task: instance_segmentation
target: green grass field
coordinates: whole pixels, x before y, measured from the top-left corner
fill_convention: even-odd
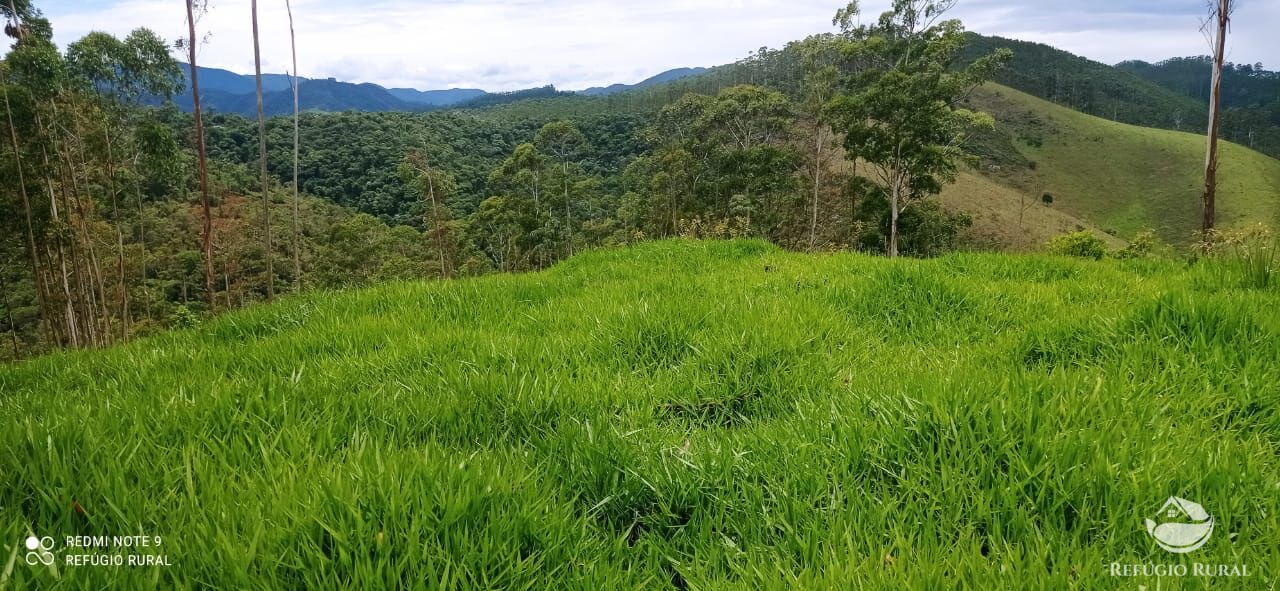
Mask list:
[[[398,283],[355,292],[313,294],[225,315],[202,325],[103,351],[61,353],[0,369],[0,588],[437,589],[1138,589],[1274,589],[1280,569],[1280,290],[1242,289],[1207,266],[1168,261],[1084,261],[1038,256],[956,254],[929,261],[785,253],[763,243],[669,241],[581,255],[546,272],[438,283]],[[64,538],[73,535],[160,535],[168,567],[66,566]],[[1201,503],[1217,523],[1209,543],[1190,555],[1159,550],[1142,525],[1173,494]],[[1246,564],[1250,578],[1118,578],[1107,572],[1109,563]],[[22,540],[31,534],[57,538],[55,567],[27,566]]]
[[[1054,196],[1054,208],[1127,238],[1143,230],[1154,229],[1165,242],[1184,245],[1190,243],[1194,232],[1200,228],[1205,142],[1202,129],[1186,133],[1126,125],[1074,111],[993,83],[976,90],[968,106],[994,114],[999,131],[1010,138],[1021,162],[992,174],[994,178],[1037,199],[1046,191]],[[1236,227],[1251,223],[1280,223],[1280,161],[1232,143],[1222,143],[1218,204],[1219,226]],[[1034,171],[1024,166],[1031,161],[1036,163]]]

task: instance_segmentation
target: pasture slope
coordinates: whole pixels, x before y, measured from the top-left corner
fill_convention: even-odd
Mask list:
[[[1003,143],[1003,150],[991,150],[999,156],[982,172],[997,182],[1024,195],[1039,208],[1042,195],[1048,193],[1054,198],[1051,208],[1126,239],[1152,228],[1163,241],[1177,245],[1188,245],[1201,224],[1205,135],[1128,125],[1081,113],[1000,85],[989,84],[974,91],[966,107],[991,113],[997,122],[997,135]],[[1259,223],[1280,226],[1280,160],[1229,142],[1222,142],[1219,176],[1218,226],[1229,228]],[[978,201],[969,211],[976,217],[993,208],[1008,218],[1019,209],[1018,199],[992,199]],[[1008,243],[1017,249],[1016,234]],[[1005,226],[1005,235],[1014,230]]]
[[[892,260],[855,254],[793,255],[756,241],[666,241],[582,254],[545,272],[441,282],[394,283],[357,291],[305,295],[224,315],[207,323],[105,350],[60,353],[0,369],[0,587],[338,589],[1133,589],[1274,589],[1280,543],[1280,291],[1247,288],[1212,264],[1153,261],[1084,261],[1034,255],[954,254],[932,260]],[[63,539],[73,535],[160,535],[164,543],[140,551],[165,556],[170,566],[121,567],[66,566]],[[1187,556],[1158,549],[1143,526],[1173,494],[1202,504],[1217,524],[1209,544]],[[1192,564],[1247,564],[1248,579],[1111,577],[1110,563]],[[27,566],[21,541],[31,534],[56,537],[56,567]]]

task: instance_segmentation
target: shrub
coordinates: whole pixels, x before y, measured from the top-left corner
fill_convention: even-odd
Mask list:
[[[175,310],[171,320],[171,325],[175,328],[192,328],[199,325],[202,319],[199,314],[190,309],[185,305],[179,305]]]
[[[1095,236],[1090,231],[1080,231],[1054,237],[1047,245],[1048,251],[1052,254],[1094,259],[1099,260],[1105,256],[1107,250],[1105,241]]]
[[[1113,252],[1112,257],[1123,260],[1145,258],[1152,256],[1161,245],[1153,230],[1146,230],[1139,233],[1124,247]]]
[[[1229,231],[1212,230],[1202,237],[1196,249],[1208,260],[1204,263],[1218,286],[1237,285],[1245,288],[1262,289],[1280,285],[1277,275],[1280,271],[1280,241],[1272,230],[1262,223],[1239,230]]]
[[[1054,201],[1054,196],[1048,192],[1044,192],[1041,197],[1042,202],[1046,205],[1051,205]]]

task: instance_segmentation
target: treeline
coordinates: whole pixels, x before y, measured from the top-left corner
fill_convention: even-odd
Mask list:
[[[1209,56],[1170,58],[1153,64],[1142,61],[1127,61],[1116,65],[1117,69],[1135,74],[1144,79],[1198,100],[1207,104],[1210,100],[1213,59]],[[1266,70],[1262,63],[1248,64],[1238,64],[1226,62],[1223,68],[1222,104],[1229,108],[1269,106],[1280,102],[1280,72]]]
[[[1222,134],[1228,140],[1280,158],[1280,72],[1266,70],[1261,63],[1249,64],[1226,63],[1223,70],[1222,103],[1225,109]],[[1167,89],[1195,100],[1205,109],[1209,101],[1212,61],[1208,56],[1167,59],[1155,64],[1138,61],[1123,62],[1116,67]]]

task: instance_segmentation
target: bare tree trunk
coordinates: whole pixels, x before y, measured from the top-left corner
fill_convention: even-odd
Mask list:
[[[429,231],[434,235],[434,239],[435,246],[438,252],[442,278],[449,278],[450,274],[450,269],[446,262],[443,229],[440,227],[442,222],[434,192],[434,183],[431,173],[429,172],[425,175],[428,183],[428,196],[430,204],[430,224]]]
[[[890,258],[898,257],[898,229],[900,190],[900,182],[896,177],[892,187],[891,198],[891,225],[887,253]]]
[[[299,209],[299,150],[300,146],[299,127],[299,91],[298,72],[296,54],[296,37],[294,29],[290,0],[286,0],[286,7],[289,19],[293,67],[294,129],[293,172],[293,200],[292,245],[294,269],[294,292],[301,290],[302,272],[300,258]]]
[[[146,236],[146,225],[144,205],[140,181],[134,185],[137,201],[139,242],[141,253],[139,258],[140,266],[140,275],[145,314],[148,321],[152,320],[151,298],[146,284],[147,280],[147,258],[148,254]],[[136,170],[138,155],[135,153],[134,164]]]
[[[120,341],[126,340],[130,327],[130,317],[128,291],[126,281],[126,269],[124,259],[124,246],[122,222],[119,206],[118,186],[115,173],[114,151],[109,129],[111,121],[107,121],[104,125],[104,136],[107,152],[107,168],[110,186],[112,212],[116,234],[117,248],[117,282],[118,312],[120,316]]]
[[[1213,39],[1214,43],[1212,86],[1210,101],[1209,126],[1207,137],[1207,150],[1205,168],[1205,180],[1203,196],[1203,212],[1202,231],[1207,233],[1214,228],[1216,219],[1216,198],[1218,158],[1218,138],[1220,127],[1220,113],[1222,74],[1225,51],[1225,42],[1232,9],[1231,0],[1220,0],[1216,12],[1216,34]]]
[[[215,308],[215,301],[213,285],[214,270],[213,265],[212,232],[212,221],[209,195],[204,132],[201,110],[197,68],[197,41],[195,25],[193,0],[187,0],[186,4],[189,29],[188,47],[196,138],[200,189],[202,197],[203,226],[202,231],[202,249],[204,261],[204,279],[207,301],[211,311]]]
[[[565,231],[567,253],[570,257],[573,253],[572,234],[572,222],[569,183],[567,172],[567,165],[568,167],[567,155],[562,160],[562,179],[564,191],[564,195],[566,215],[566,226]]]
[[[259,140],[260,162],[260,171],[263,211],[264,249],[264,255],[266,267],[267,300],[272,301],[274,297],[274,283],[270,213],[270,201],[266,162],[266,144],[260,52],[257,0],[251,0],[253,42],[254,47],[256,94]]]
[[[822,166],[822,158],[824,143],[825,128],[819,121],[818,125],[814,165],[814,183],[811,221],[809,250],[813,251],[816,245],[816,233],[818,221],[819,199],[820,195]]]
[[[13,358],[16,359],[20,356],[20,345],[12,310],[12,306],[9,297],[9,293],[3,280],[3,273],[8,270],[0,267],[0,294],[3,294],[3,303],[6,311],[7,321],[12,340],[13,352]]]

